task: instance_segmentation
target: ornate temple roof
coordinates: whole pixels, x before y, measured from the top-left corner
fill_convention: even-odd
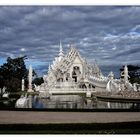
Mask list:
[[[59,52],[58,57],[55,57],[55,59],[52,64],[51,66],[52,70],[56,71],[58,69],[62,69],[60,70],[66,71],[70,66],[70,64],[71,66],[76,56],[78,56],[83,64],[84,60],[81,56],[78,51],[75,47],[71,46],[70,51],[65,55],[64,56],[62,44],[60,41]]]

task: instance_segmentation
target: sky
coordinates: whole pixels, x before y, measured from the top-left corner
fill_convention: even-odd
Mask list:
[[[0,6],[0,66],[4,63],[9,56],[13,58],[25,55],[29,58],[26,61],[27,69],[30,63],[31,64],[40,77],[41,76],[47,73],[49,63],[51,64],[54,59],[58,54],[59,48],[59,44],[60,40],[61,40],[65,54],[69,51],[71,44],[78,49],[81,55],[86,58],[89,63],[92,63],[95,59],[105,76],[112,70],[118,78],[119,74],[119,70],[121,66],[127,64],[140,65],[140,6]]]

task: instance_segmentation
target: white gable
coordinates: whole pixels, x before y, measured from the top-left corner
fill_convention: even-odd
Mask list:
[[[74,63],[78,64],[81,63],[82,63],[79,57],[80,56],[76,56],[76,57],[73,62]]]

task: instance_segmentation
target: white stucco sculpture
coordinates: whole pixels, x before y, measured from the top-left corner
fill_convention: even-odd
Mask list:
[[[33,92],[32,87],[32,76],[33,70],[32,69],[32,65],[30,65],[29,68],[28,81],[28,92]]]

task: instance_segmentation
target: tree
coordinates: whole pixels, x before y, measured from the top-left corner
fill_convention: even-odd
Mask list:
[[[24,60],[28,58],[25,56],[22,57],[18,57],[13,59],[9,57],[7,58],[7,62],[3,64],[0,68],[0,88],[4,87],[4,85],[7,89],[7,91],[11,92],[20,91],[21,89],[21,81],[23,77],[25,79],[25,83],[27,82],[28,70],[26,68]]]
[[[38,77],[34,79],[32,83],[36,85],[42,85],[40,84],[44,83],[44,81],[42,77]]]
[[[126,66],[128,67],[128,70],[130,78],[129,79],[131,83],[139,83],[140,85],[140,67],[138,66],[130,65]],[[124,69],[124,65],[120,70],[121,73]]]

